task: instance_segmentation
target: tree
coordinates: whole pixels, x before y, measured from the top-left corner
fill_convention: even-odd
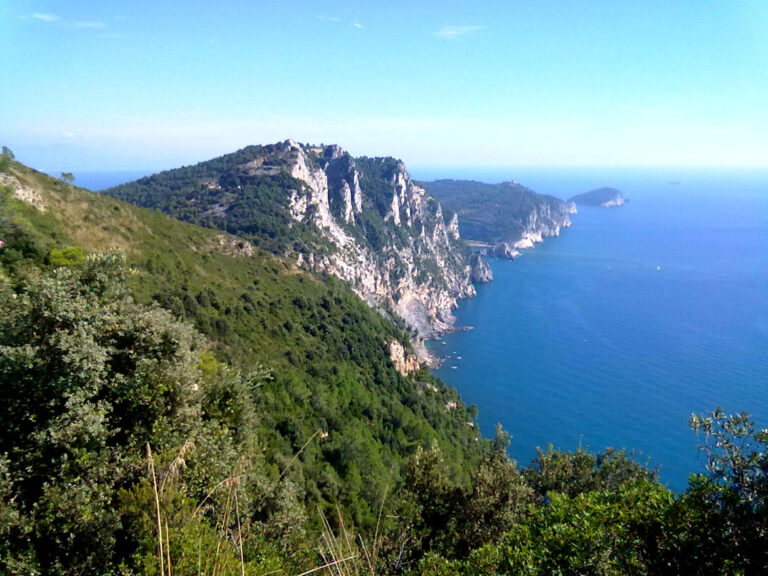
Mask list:
[[[0,321],[0,387],[5,398],[0,406],[0,453],[9,455],[2,469],[6,478],[4,489],[15,509],[14,516],[29,519],[4,538],[19,556],[29,555],[28,569],[34,570],[36,563],[43,572],[66,574],[104,574],[117,543],[121,523],[114,502],[117,487],[130,481],[145,441],[162,446],[182,444],[199,421],[201,374],[197,367],[200,338],[190,327],[179,323],[164,311],[143,308],[133,303],[123,290],[124,262],[119,254],[89,258],[80,269],[64,267],[31,282],[24,294],[1,293],[3,317]]]
[[[62,172],[60,176],[60,180],[70,185],[75,181],[75,176],[70,172]]]
[[[68,246],[70,247],[52,249],[48,256],[48,260],[52,266],[82,266],[85,262],[86,258],[81,247],[79,246]]]
[[[720,407],[708,415],[692,415],[690,422],[691,428],[704,439],[700,447],[705,452],[707,460],[707,477],[700,475],[692,479],[688,497],[692,505],[704,510],[703,516],[716,516],[719,532],[717,539],[725,543],[724,552],[729,560],[749,574],[765,573],[768,568],[768,465],[768,429],[756,430],[755,424],[746,413],[726,414]]]
[[[9,166],[10,166],[10,162],[14,160],[15,156],[11,150],[8,147],[4,146],[2,148],[2,155],[0,155],[0,172],[6,172]]]
[[[525,512],[533,500],[533,491],[527,486],[523,477],[517,469],[515,462],[508,457],[507,451],[510,441],[509,437],[498,424],[495,437],[487,453],[472,474],[471,490],[465,493],[458,516],[455,520],[459,541],[454,547],[456,555],[467,554],[472,550],[499,539],[505,532],[509,531]]]
[[[249,541],[237,541],[247,561],[276,560],[299,546],[307,518],[299,494],[287,478],[270,478],[259,450],[254,392],[266,375],[261,369],[244,376],[203,351],[207,345],[201,335],[163,310],[135,304],[124,285],[128,271],[123,255],[110,253],[67,263],[46,274],[29,277],[16,293],[12,284],[0,283],[0,388],[4,392],[0,408],[0,574],[33,573],[94,576],[108,573],[121,564],[148,574],[155,573],[157,542],[154,473],[147,475],[147,445],[152,447],[150,462],[159,475],[162,514],[169,531],[175,575],[197,574],[201,542],[212,555],[228,545],[228,557],[239,559],[238,549],[232,548],[231,498],[236,492],[238,513],[251,531]],[[265,555],[264,541],[283,548]],[[52,261],[71,259],[63,252],[52,254]]]
[[[538,448],[538,455],[524,472],[527,481],[540,499],[545,500],[550,492],[562,493],[572,498],[582,493],[599,490],[617,490],[622,484],[641,479],[655,481],[657,476],[655,470],[649,470],[629,457],[625,450],[616,450],[611,447],[596,455],[580,448],[575,452],[555,450],[550,444],[545,452]]]

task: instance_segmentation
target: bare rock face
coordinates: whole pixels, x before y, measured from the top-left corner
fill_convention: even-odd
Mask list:
[[[460,238],[459,228],[459,224],[458,215],[454,213],[448,225],[448,234],[451,238],[456,239]]]
[[[391,340],[388,345],[390,357],[398,372],[405,376],[418,370],[420,366],[419,360],[415,355],[408,353],[405,347],[398,340]]]
[[[567,228],[571,226],[570,214],[577,213],[574,203],[568,203],[563,210],[553,211],[550,205],[542,203],[530,212],[524,223],[523,229],[518,240],[514,241],[499,241],[493,247],[493,254],[500,258],[515,259],[521,255],[521,251],[532,248],[546,239],[559,236],[563,228]]]
[[[298,221],[314,223],[336,249],[329,253],[315,253],[299,259],[298,263],[313,270],[328,272],[348,283],[361,297],[377,308],[393,311],[421,336],[428,338],[451,329],[455,319],[451,311],[457,307],[457,298],[474,296],[473,266],[477,267],[475,260],[459,242],[457,216],[446,224],[440,204],[412,181],[403,163],[390,158],[353,158],[337,146],[308,147],[288,141],[280,145],[282,150],[292,152],[288,157],[290,174],[305,184],[303,188],[292,192],[289,202],[291,217]]]
[[[513,260],[520,256],[520,252],[514,246],[507,242],[498,242],[493,248],[493,254],[500,258],[504,258]]]
[[[13,194],[15,198],[33,207],[41,212],[47,212],[47,207],[45,202],[38,192],[32,188],[23,184],[15,177],[9,174],[0,174],[0,185],[8,186],[13,190]]]
[[[475,283],[490,283],[493,279],[492,270],[484,258],[478,254],[474,254],[471,261],[471,280]]]
[[[478,245],[484,246],[499,258],[517,258],[522,250],[529,249],[547,238],[560,235],[561,229],[571,225],[569,215],[575,212],[575,205],[551,196],[539,194],[513,181],[491,184],[466,180],[439,180],[424,183],[427,191],[436,196],[448,210],[457,214],[460,220],[462,237]]]
[[[251,257],[254,253],[254,248],[252,244],[240,238],[236,238],[231,236],[221,234],[216,236],[218,243],[218,249],[224,253],[236,257]]]

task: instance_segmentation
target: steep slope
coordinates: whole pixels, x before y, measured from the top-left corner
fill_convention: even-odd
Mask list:
[[[471,271],[478,263],[467,246],[460,240],[457,226],[445,222],[440,204],[412,181],[403,163],[391,158],[353,158],[338,146],[309,146],[289,140],[275,145],[247,147],[237,152],[191,166],[161,173],[105,191],[110,195],[144,207],[158,209],[180,219],[237,234],[274,253],[292,258],[304,269],[328,273],[342,280],[375,308],[394,313],[426,338],[449,329],[454,320],[450,311],[456,307],[456,299],[475,295]]]
[[[268,463],[282,470],[309,439],[320,430],[324,438],[307,445],[287,476],[299,485],[308,505],[341,501],[358,524],[375,522],[375,504],[384,492],[389,473],[397,482],[401,460],[417,446],[438,442],[450,458],[456,475],[464,478],[479,449],[475,429],[467,424],[472,419],[455,392],[417,368],[406,330],[372,310],[339,281],[299,269],[295,264],[262,251],[241,238],[180,222],[168,216],[69,186],[14,162],[8,174],[0,174],[0,282],[23,294],[27,281],[58,265],[81,267],[85,255],[115,248],[123,252],[133,270],[127,279],[130,292],[139,303],[159,305],[193,324],[210,339],[211,352],[246,372],[271,375],[251,392]]]
[[[497,256],[512,258],[519,256],[519,250],[531,247],[545,238],[559,235],[561,229],[571,225],[569,215],[575,212],[575,206],[552,196],[539,194],[515,182],[505,182],[493,185],[474,181],[440,180],[420,183],[428,192],[436,197],[448,211],[458,215],[458,225],[464,238],[491,250]]]
[[[14,163],[0,167],[0,448],[0,573],[80,576],[111,574],[307,574],[319,572],[433,575],[530,573],[683,574],[766,573],[766,434],[744,413],[727,416],[721,409],[691,418],[691,428],[702,436],[710,474],[691,476],[689,489],[677,496],[659,483],[656,473],[632,461],[623,450],[561,452],[550,447],[521,472],[505,453],[509,438],[499,430],[493,443],[475,442],[467,412],[445,386],[422,373],[416,378],[399,375],[395,366],[409,355],[402,331],[364,305],[336,280],[323,281],[234,237],[195,227],[68,186]],[[151,304],[180,294],[178,316],[191,319],[219,342],[214,349],[245,369],[263,358],[268,364],[281,349],[292,358],[274,363],[270,380],[262,369],[241,373],[212,358],[209,342],[187,324]],[[132,266],[118,252],[85,257],[85,252],[121,245]],[[402,455],[411,452],[401,471]]]

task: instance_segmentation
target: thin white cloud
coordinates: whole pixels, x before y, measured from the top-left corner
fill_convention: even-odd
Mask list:
[[[68,139],[73,139],[76,137],[74,133],[70,131],[62,131],[60,135]]]
[[[102,29],[106,27],[105,23],[98,21],[79,21],[74,23],[70,26],[76,29]]]
[[[60,17],[54,14],[50,13],[32,13],[32,18],[46,22],[55,22],[60,20]]]
[[[104,22],[92,20],[84,21],[68,21],[53,13],[32,13],[31,18],[41,21],[51,23],[55,23],[66,28],[83,30],[88,29],[95,30],[99,30],[107,28],[107,26]]]
[[[442,39],[451,40],[466,36],[472,35],[487,29],[487,26],[468,25],[466,26],[444,26],[432,33],[434,36]]]
[[[363,29],[364,27],[363,25],[357,22],[355,22],[354,21],[353,26],[358,29]]]

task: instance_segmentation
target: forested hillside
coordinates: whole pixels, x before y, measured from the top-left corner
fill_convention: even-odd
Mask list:
[[[288,140],[276,144],[253,146],[191,166],[169,170],[106,190],[104,193],[140,206],[160,210],[181,220],[233,233],[271,252],[296,262],[303,269],[336,276],[379,310],[401,320],[415,332],[427,337],[449,330],[454,320],[451,312],[457,305],[457,299],[475,295],[473,268],[482,265],[459,236],[457,227],[446,224],[440,204],[412,181],[403,163],[391,157],[354,158],[337,145],[312,146]]]
[[[286,489],[300,517],[299,526],[283,526],[290,531],[318,525],[317,506],[334,516],[338,504],[352,527],[372,528],[388,485],[400,484],[402,460],[420,447],[438,446],[450,457],[452,477],[465,483],[482,450],[471,417],[454,392],[422,370],[401,375],[392,360],[391,345],[397,341],[408,356],[409,340],[403,328],[379,315],[336,280],[307,273],[234,237],[182,223],[163,215],[81,190],[14,163],[4,176],[0,209],[3,247],[0,251],[4,297],[3,385],[16,387],[23,404],[0,416],[5,428],[2,452],[9,453],[8,472],[15,478],[28,463],[13,456],[18,451],[40,459],[39,446],[16,447],[19,433],[6,423],[25,417],[36,421],[23,435],[52,435],[51,426],[64,415],[78,384],[70,382],[57,401],[29,388],[75,379],[79,366],[40,367],[40,374],[23,385],[15,382],[29,365],[18,363],[21,347],[52,348],[45,355],[66,356],[66,350],[104,340],[141,360],[141,345],[124,342],[122,313],[149,318],[141,330],[156,331],[153,321],[185,334],[184,371],[200,372],[190,380],[223,374],[238,390],[218,389],[216,402],[235,419],[249,415],[246,432],[226,425],[204,442],[232,442],[231,454],[220,462],[205,464],[211,474],[197,484],[202,492],[223,480],[243,454],[260,459],[259,474],[275,484],[276,493],[263,496],[272,502]],[[129,446],[121,434],[109,442],[130,465],[134,479],[144,453],[143,442],[155,440],[166,457],[186,444],[185,433],[165,430],[194,425],[174,408],[175,423],[154,415],[143,415],[145,428]],[[159,386],[130,399],[152,410],[158,396],[176,393]],[[108,388],[123,378],[109,365],[94,369]],[[22,330],[18,323],[36,314],[50,315],[50,323]],[[174,342],[169,350],[146,351],[172,364],[182,342]],[[56,404],[45,419],[36,414],[32,399]],[[216,461],[214,446],[199,446],[200,438],[194,443]],[[203,418],[207,412],[197,405],[190,413]],[[116,492],[104,496],[112,505],[118,505]],[[97,351],[99,363],[114,351]],[[39,485],[52,481],[40,471]],[[119,480],[120,487],[130,485],[130,476]],[[98,332],[77,337],[81,328]],[[59,340],[65,336],[74,339],[71,345]],[[105,405],[105,413],[119,410]],[[103,258],[89,255],[107,251]],[[91,458],[85,446],[82,458]],[[14,481],[9,490],[21,489]],[[66,474],[55,481],[66,482]]]
[[[713,414],[691,418],[707,456],[708,474],[692,477],[687,492],[675,495],[658,482],[657,475],[613,448],[594,454],[543,449],[532,463],[520,468],[506,456],[509,437],[500,429],[492,441],[478,438],[471,409],[464,408],[456,393],[408,361],[411,351],[405,329],[379,315],[336,279],[309,273],[238,238],[83,191],[0,157],[0,425],[0,574],[124,575],[415,574],[443,575],[508,574],[764,574],[768,568],[768,431],[757,430],[746,415]]]

